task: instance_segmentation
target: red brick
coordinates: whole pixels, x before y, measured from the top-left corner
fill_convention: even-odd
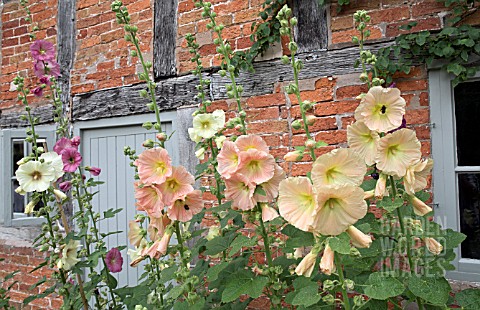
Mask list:
[[[397,36],[402,33],[417,32],[424,30],[435,30],[440,29],[441,25],[440,18],[438,17],[428,18],[419,20],[415,20],[418,24],[409,31],[404,30],[400,30],[399,27],[405,25],[409,23],[409,21],[404,21],[396,23],[392,23],[387,25],[386,33],[386,37],[393,37]]]
[[[345,86],[337,88],[336,93],[336,98],[337,100],[344,99],[352,99],[356,97],[362,93],[367,93],[368,89],[367,85],[363,84],[364,85],[355,85]]]
[[[242,23],[259,19],[259,12],[258,8],[254,8],[252,9],[251,9],[240,11],[236,13],[235,13],[233,18],[235,23]]]
[[[309,132],[312,133],[320,131],[337,129],[337,126],[335,117],[318,117],[320,118],[316,118],[315,123],[311,126],[309,126]],[[292,129],[292,132],[295,134],[301,133],[305,133],[304,129],[303,128],[298,130]],[[302,124],[303,126],[303,122],[301,122]]]
[[[426,80],[408,80],[404,81],[399,81],[396,83],[396,87],[400,89],[402,92],[411,91],[423,90],[427,90],[428,85],[428,81]]]
[[[413,4],[411,9],[412,13],[412,17],[416,17],[428,15],[433,13],[437,13],[449,10],[444,6],[446,5],[435,0],[425,0],[418,3]]]
[[[395,21],[396,22],[401,20],[408,19],[410,16],[409,7],[407,6],[403,6],[405,7],[397,7],[388,9],[384,9],[368,12],[371,18],[371,23],[376,24],[383,22],[387,22],[386,23]]]
[[[251,122],[252,121],[264,120],[271,119],[278,119],[280,115],[279,110],[279,109],[276,105],[275,107],[271,107],[256,109],[251,109],[247,110],[247,121]]]
[[[271,121],[258,123],[254,123],[250,124],[247,127],[249,135],[250,134],[259,134],[266,133],[264,134],[273,133],[283,133],[288,131],[288,124],[286,120],[279,120],[275,121]]]
[[[407,124],[428,124],[430,119],[429,118],[429,109],[416,109],[412,110],[407,110],[405,116],[406,122],[407,120]]]
[[[332,33],[332,42],[333,44],[340,43],[347,43],[351,42],[353,36],[354,36],[358,35],[358,31],[356,29],[352,29],[352,30],[339,31],[335,32]],[[371,35],[368,39],[370,40],[382,38],[382,34],[381,29],[375,26],[370,26],[372,27],[366,27],[371,31]]]
[[[346,136],[346,130],[338,130],[334,131],[329,131],[321,132],[316,135],[316,141],[323,141],[329,144],[335,144],[344,143],[347,141]]]
[[[331,88],[321,88],[316,90],[308,91],[304,91],[300,92],[301,99],[304,101],[307,100],[313,102],[315,102],[328,101],[333,99],[333,89]],[[298,101],[295,95],[291,94],[293,95],[289,95],[290,100],[293,106],[294,105],[298,104]]]
[[[314,106],[314,111],[315,115],[320,116],[334,115],[338,114],[353,113],[358,106],[360,101],[358,100],[350,100],[346,101],[342,101],[326,102],[319,103]]]
[[[253,97],[247,99],[247,106],[255,108],[272,106],[273,105],[284,105],[286,102],[285,96],[282,94],[268,94],[270,95],[265,95],[261,96]]]

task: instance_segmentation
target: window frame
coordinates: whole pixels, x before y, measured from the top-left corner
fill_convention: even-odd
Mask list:
[[[454,93],[452,83],[453,76],[446,72],[445,70],[437,68],[429,71],[430,99],[430,114],[432,126],[431,134],[432,156],[434,161],[433,172],[433,188],[435,211],[434,220],[439,223],[445,228],[450,228],[456,231],[460,231],[460,219],[458,178],[457,175],[462,172],[478,172],[478,170],[472,170],[471,167],[457,167],[457,155],[455,113]],[[459,246],[455,251],[456,257],[452,263],[455,267],[455,271],[447,271],[447,277],[454,280],[458,280],[476,282],[480,282],[480,259],[461,258],[461,249]],[[480,72],[476,72],[478,73],[468,81],[476,81],[480,80]]]
[[[14,218],[13,213],[13,201],[11,185],[11,177],[14,175],[12,157],[12,141],[26,138],[25,128],[18,129],[6,129],[0,130],[0,165],[2,173],[0,175],[0,184],[5,185],[0,187],[0,196],[2,200],[0,206],[0,216],[3,221],[3,225],[8,227],[31,226],[35,226],[40,225],[45,222],[43,218],[30,217]],[[55,127],[51,125],[45,126],[36,126],[36,132],[40,138],[44,138],[47,140],[47,144],[53,151],[53,146],[55,142]],[[4,186],[9,183],[9,186]]]

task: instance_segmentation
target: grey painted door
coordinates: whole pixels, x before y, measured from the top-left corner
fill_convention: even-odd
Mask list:
[[[101,221],[99,230],[103,233],[117,231],[122,231],[121,233],[108,236],[106,240],[107,249],[118,246],[125,245],[131,247],[127,240],[128,222],[134,219],[136,212],[134,193],[134,168],[130,166],[130,161],[123,153],[124,145],[136,149],[138,155],[143,149],[142,142],[149,138],[155,141],[155,133],[144,129],[139,125],[133,126],[122,126],[99,128],[81,129],[82,141],[82,153],[84,157],[84,165],[99,167],[103,170],[97,179],[106,182],[98,187],[98,192],[93,201],[94,211],[102,213],[111,208],[123,210],[116,217]],[[122,271],[116,275],[120,287],[127,285],[131,286],[136,284],[139,277],[143,272],[142,266],[135,268],[129,267],[130,261],[126,249],[121,252],[124,260]],[[179,161],[175,156],[176,152],[175,145],[175,138],[165,144],[174,164]],[[163,123],[163,130],[170,134],[173,130],[172,122]]]

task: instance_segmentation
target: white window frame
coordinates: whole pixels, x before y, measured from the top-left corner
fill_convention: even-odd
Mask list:
[[[435,220],[445,228],[450,228],[456,231],[460,231],[460,221],[458,180],[457,173],[461,172],[465,172],[467,167],[457,167],[454,101],[454,93],[451,81],[454,77],[444,70],[434,69],[429,72],[430,98],[430,114],[432,125],[431,134],[432,156],[434,161],[433,174],[433,189],[435,209]],[[447,272],[447,277],[454,280],[458,280],[476,282],[480,282],[480,259],[461,258],[461,248],[459,247],[455,249],[456,259],[452,262],[457,270]],[[476,81],[480,80],[480,73],[470,79]],[[478,172],[474,170],[468,169],[468,172]]]
[[[26,138],[25,128],[19,129],[6,129],[0,130],[0,171],[3,173],[0,173],[0,198],[0,218],[3,219],[3,225],[16,227],[21,226],[34,226],[42,224],[45,220],[42,218],[30,217],[14,218],[12,209],[13,203],[11,184],[11,177],[14,175],[12,157],[12,144],[13,140],[22,139]],[[41,138],[46,138],[49,149],[52,150],[55,142],[55,127],[50,125],[45,126],[36,126],[36,134]]]

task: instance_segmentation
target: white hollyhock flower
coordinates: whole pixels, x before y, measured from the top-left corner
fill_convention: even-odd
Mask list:
[[[56,180],[64,175],[64,173],[63,169],[64,165],[62,159],[62,157],[55,152],[48,152],[42,154],[39,159],[41,160],[43,159],[45,163],[47,163],[51,165],[55,172],[55,175],[54,180]]]
[[[49,188],[51,182],[55,180],[55,170],[51,164],[38,162],[39,161],[30,161],[20,166],[15,173],[20,186],[22,187],[25,192],[34,192],[32,191],[42,192]]]

